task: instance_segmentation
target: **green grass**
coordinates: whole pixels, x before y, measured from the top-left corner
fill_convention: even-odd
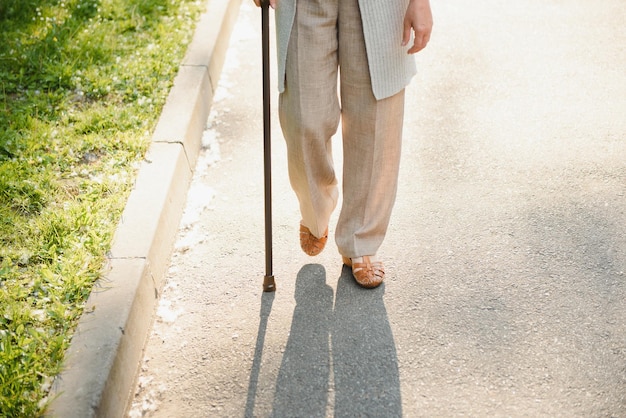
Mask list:
[[[95,280],[99,277],[114,231],[127,198],[138,165],[149,143],[150,136],[191,36],[196,19],[205,4],[205,0],[0,0],[0,187],[0,417],[38,417],[44,412],[51,381],[60,370],[74,328]]]

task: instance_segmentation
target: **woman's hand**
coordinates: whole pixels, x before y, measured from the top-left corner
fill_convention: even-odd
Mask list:
[[[433,21],[429,0],[410,0],[404,19],[403,38],[402,45],[406,46],[410,39],[412,29],[414,33],[414,41],[413,45],[408,51],[409,54],[414,54],[422,50],[428,43],[432,31]]]
[[[275,8],[276,5],[278,0],[269,0],[270,7]],[[253,0],[256,6],[259,7],[261,6],[261,2],[264,1],[268,1],[268,0]]]

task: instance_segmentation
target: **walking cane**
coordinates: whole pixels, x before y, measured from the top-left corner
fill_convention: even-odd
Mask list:
[[[262,24],[262,49],[263,83],[263,107],[264,129],[264,184],[265,216],[265,245],[266,267],[263,285],[263,292],[274,292],[276,289],[273,273],[272,256],[272,223],[271,180],[271,151],[270,96],[269,33],[269,0],[261,0]]]

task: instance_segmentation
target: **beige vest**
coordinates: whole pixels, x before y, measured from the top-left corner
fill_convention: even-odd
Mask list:
[[[406,87],[416,72],[414,58],[406,53],[413,41],[406,47],[401,47],[404,17],[408,4],[408,0],[358,0],[361,13],[373,93],[378,100],[394,95]],[[278,62],[278,87],[280,92],[284,92],[285,64],[289,39],[295,15],[296,0],[279,0],[276,9],[277,53]]]

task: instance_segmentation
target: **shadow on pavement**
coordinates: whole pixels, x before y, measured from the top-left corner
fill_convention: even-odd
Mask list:
[[[275,295],[275,292],[263,292],[261,304],[260,319],[253,363],[251,370],[248,389],[248,394],[246,404],[245,416],[249,417],[253,416],[254,405],[255,401],[261,364],[262,355],[268,320],[271,310]]]
[[[325,417],[329,402],[334,402],[334,412],[335,417],[370,416],[380,416],[393,417],[402,415],[400,385],[396,349],[383,300],[384,285],[374,290],[364,290],[356,285],[348,268],[344,268],[339,279],[333,312],[333,289],[326,284],[326,271],[321,265],[310,264],[302,267],[297,276],[295,290],[296,305],[288,340],[277,379],[272,416],[279,417],[292,416]],[[331,363],[334,377],[334,401],[329,397],[330,391]],[[248,392],[248,399],[253,398],[255,393]],[[257,356],[261,358],[257,343]],[[252,409],[247,409],[246,414],[252,413]]]
[[[330,358],[330,332],[333,298],[333,289],[326,284],[326,271],[321,265],[309,264],[302,267],[297,276],[295,287],[295,298],[296,302],[289,336],[278,375],[272,413],[276,417],[292,417],[296,416],[321,417],[325,416],[329,392]]]
[[[356,285],[350,269],[344,266],[338,282],[334,311],[334,320],[331,328],[334,378],[335,384],[335,417],[373,416],[398,417],[402,416],[402,408],[397,353],[383,298],[385,285],[372,290],[363,289]]]

